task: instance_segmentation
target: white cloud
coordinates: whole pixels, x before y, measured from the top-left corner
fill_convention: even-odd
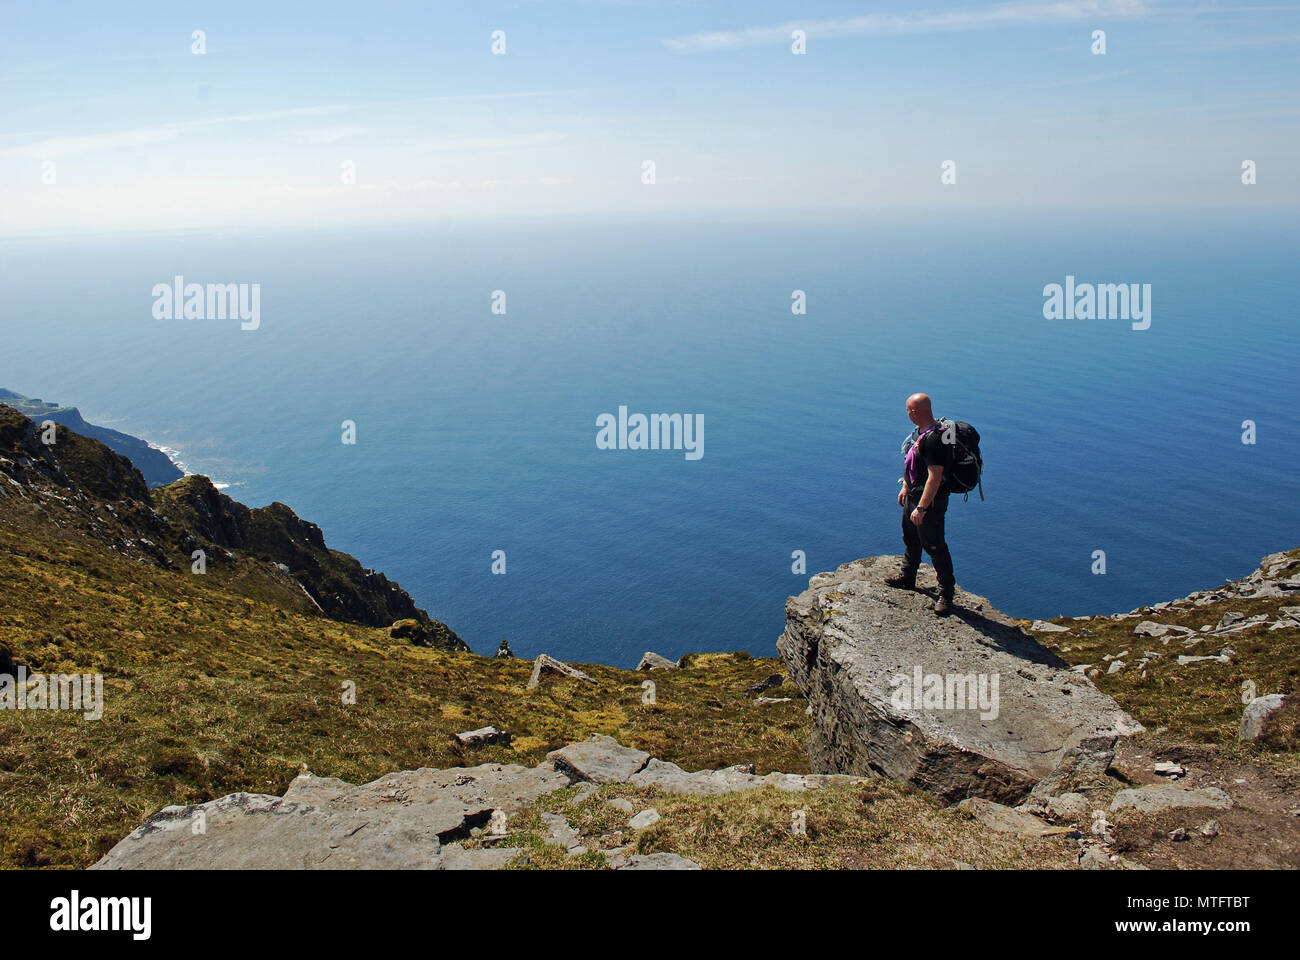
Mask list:
[[[826,38],[947,32],[1003,26],[1024,26],[1042,23],[1077,21],[1086,18],[1143,16],[1149,11],[1143,0],[1060,0],[1056,2],[1017,2],[983,7],[900,14],[870,14],[854,17],[799,21],[727,31],[702,32],[661,40],[665,46],[682,53],[709,52],[761,45],[790,43],[792,30],[803,29],[809,38]]]

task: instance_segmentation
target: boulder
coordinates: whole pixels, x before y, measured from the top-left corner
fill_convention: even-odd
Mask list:
[[[678,668],[676,662],[667,659],[651,651],[646,651],[638,665],[637,670],[641,671],[662,670],[673,670]]]
[[[1239,734],[1239,741],[1244,742],[1253,740],[1259,737],[1268,718],[1285,706],[1286,698],[1280,694],[1272,694],[1255,698],[1246,706],[1240,723]]]
[[[539,654],[534,663],[534,669],[527,685],[529,689],[537,687],[540,682],[543,671],[549,671],[564,676],[570,677],[593,685],[597,682],[588,675],[546,654]]]
[[[888,776],[915,785],[952,803],[974,795],[1013,806],[1044,781],[1052,792],[1063,792],[1103,777],[1118,738],[1144,729],[1107,696],[984,599],[958,589],[953,616],[937,618],[926,593],[886,587],[883,579],[900,571],[901,557],[878,557],[857,561],[812,578],[807,591],[786,601],[786,628],[777,645],[791,678],[808,699],[814,722],[808,750],[813,772]],[[935,588],[933,570],[925,564],[918,577],[918,586]]]

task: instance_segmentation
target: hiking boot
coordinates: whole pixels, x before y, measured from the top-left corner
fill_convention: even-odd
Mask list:
[[[937,616],[943,617],[949,615],[953,609],[953,603],[951,598],[943,595],[941,595],[936,602],[934,607],[934,611]]]
[[[883,583],[887,586],[898,589],[912,590],[916,590],[915,576],[910,577],[900,574],[900,575],[888,577],[884,579]]]

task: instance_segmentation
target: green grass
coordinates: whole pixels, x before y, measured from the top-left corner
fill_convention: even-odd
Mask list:
[[[101,672],[105,678],[105,714],[98,722],[59,712],[0,711],[0,865],[85,867],[161,806],[205,801],[239,790],[280,794],[304,765],[315,773],[361,783],[398,769],[505,761],[535,765],[550,750],[600,732],[692,769],[752,761],[761,771],[807,771],[804,701],[758,708],[742,695],[746,686],[782,668],[778,662],[728,654],[696,657],[688,670],[655,673],[657,705],[641,705],[643,674],[596,665],[580,665],[598,684],[550,679],[528,692],[531,661],[493,659],[421,648],[390,637],[385,630],[341,623],[279,605],[287,601],[244,561],[210,568],[205,576],[169,571],[106,551],[71,529],[53,530],[42,518],[4,507],[0,500],[0,579],[6,584],[0,635],[16,661],[44,672]],[[463,748],[453,734],[489,724],[508,730],[515,738],[512,747]],[[343,703],[344,681],[355,684],[356,704]]]

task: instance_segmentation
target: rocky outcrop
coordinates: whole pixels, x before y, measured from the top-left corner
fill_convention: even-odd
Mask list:
[[[569,779],[552,769],[490,764],[442,771],[427,768],[391,774],[361,786],[305,774],[296,777],[282,798],[242,792],[200,805],[168,807],[149,819],[111,850],[91,869],[439,869],[501,866],[519,851],[459,849],[457,843],[491,820],[494,811],[515,812],[530,801],[568,785]]]
[[[623,783],[654,787],[668,793],[692,792],[716,794],[771,787],[792,793],[850,782],[850,778],[803,776],[774,773],[762,779],[741,768],[688,773],[608,737],[596,736],[553,752],[535,768],[500,763],[442,770],[427,768],[390,774],[361,786],[304,773],[293,780],[283,797],[238,792],[203,804],[164,807],[111,849],[92,869],[493,869],[503,867],[521,852],[521,848],[483,843],[466,846],[466,840],[509,840],[508,818],[565,786],[581,785],[573,803],[596,792],[596,784]],[[634,845],[606,851],[606,866],[616,869],[698,869],[698,865],[673,853],[636,854]],[[547,811],[538,814],[551,838],[571,857],[587,851],[582,839],[562,815]],[[652,806],[634,814],[631,802],[618,797],[609,803],[629,817],[627,827],[634,832],[650,829],[662,818]]]
[[[976,796],[1014,806],[1032,793],[1048,797],[1103,778],[1118,738],[1143,729],[1116,704],[983,599],[958,589],[954,615],[938,619],[925,592],[890,588],[882,580],[900,569],[901,557],[878,557],[857,561],[812,578],[807,591],[786,601],[787,626],[777,645],[793,681],[807,696],[814,723],[808,750],[814,772],[888,776],[915,785],[950,802]],[[917,584],[934,590],[933,569],[923,565]]]
[[[64,503],[66,511],[84,518],[87,531],[122,552],[170,569],[189,570],[194,550],[204,550],[207,562],[234,562],[241,557],[267,561],[288,572],[320,612],[332,619],[378,627],[409,619],[418,623],[418,644],[465,651],[469,648],[450,628],[428,616],[401,587],[379,572],[365,568],[351,555],[327,548],[320,527],[298,517],[289,507],[277,502],[263,508],[249,508],[218,491],[207,477],[193,475],[151,490],[131,461],[98,441],[57,425],[52,445],[45,442],[37,424],[14,408],[0,403],[0,495]],[[112,516],[102,522],[92,517],[103,512]]]

